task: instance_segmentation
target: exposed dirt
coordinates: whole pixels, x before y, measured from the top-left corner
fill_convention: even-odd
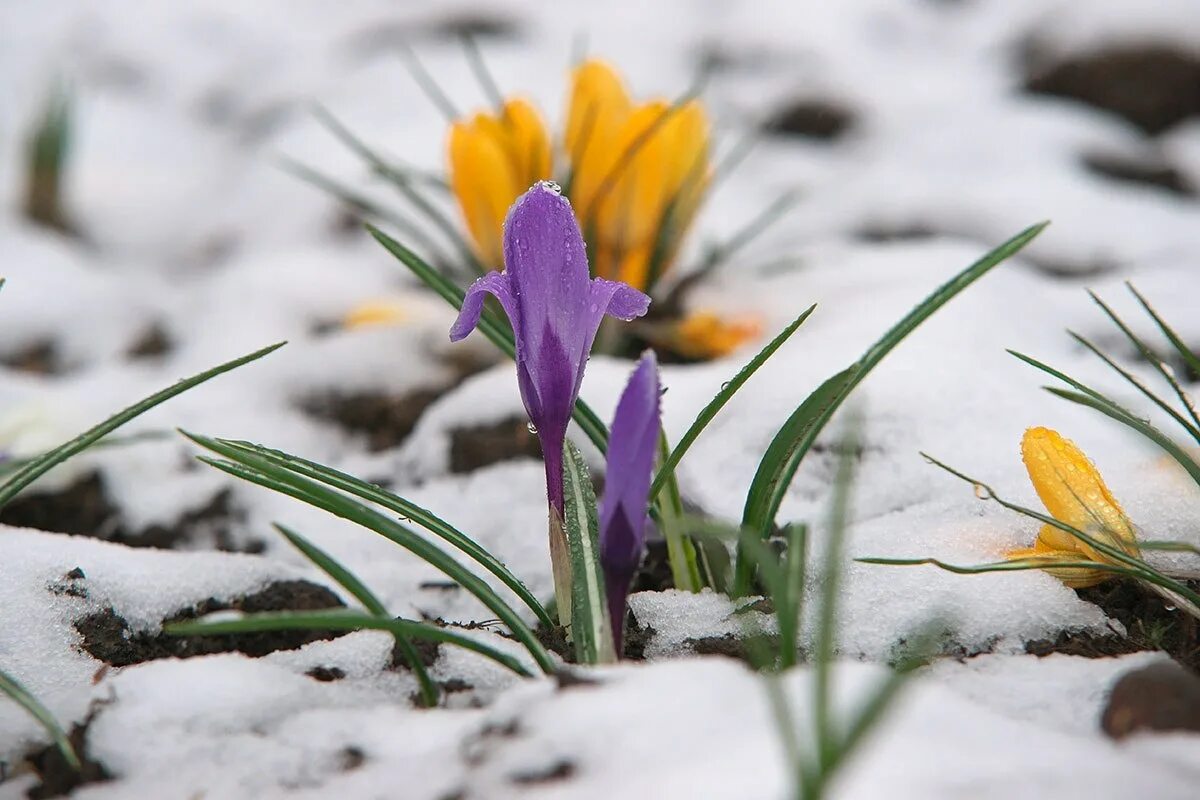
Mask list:
[[[73,625],[82,638],[81,648],[109,666],[120,667],[163,658],[184,658],[226,652],[240,652],[253,657],[259,657],[275,651],[296,649],[309,642],[335,638],[345,633],[330,631],[284,631],[212,636],[176,636],[163,632],[132,631],[127,621],[109,607],[76,621]],[[209,599],[164,619],[163,624],[192,619],[220,610],[236,610],[246,612],[318,610],[345,606],[328,588],[302,580],[277,581],[257,592],[227,601]]]
[[[1122,44],[1058,59],[1045,53],[1042,46],[1035,42],[1027,46],[1024,87],[1027,92],[1069,98],[1118,115],[1149,134],[1157,134],[1192,116],[1200,115],[1200,59],[1195,54],[1164,44]]]
[[[1150,158],[1139,160],[1113,154],[1097,153],[1087,153],[1082,156],[1081,162],[1086,169],[1094,174],[1117,182],[1147,187],[1163,191],[1179,197],[1195,197],[1197,193],[1194,185],[1180,170],[1163,160]]]
[[[39,375],[58,375],[70,371],[57,344],[49,338],[33,342],[22,348],[4,354],[0,359],[0,363],[11,370]]]
[[[342,669],[335,667],[318,666],[308,670],[305,674],[320,682],[333,682],[345,678],[345,673]]]
[[[42,780],[27,793],[27,797],[33,800],[66,796],[79,786],[107,781],[113,777],[101,763],[92,759],[87,751],[87,735],[89,727],[99,711],[103,708],[103,704],[95,704],[81,724],[74,725],[68,735],[75,752],[80,759],[82,767],[79,771],[74,770],[55,746],[49,745],[29,756],[28,760]]]
[[[542,785],[569,779],[576,771],[575,765],[568,760],[560,759],[544,769],[532,770],[513,774],[510,779],[514,784],[523,785]]]
[[[220,550],[242,552],[261,552],[264,545],[259,539],[241,543],[234,538],[234,530],[244,519],[244,511],[233,507],[231,490],[221,490],[202,505],[186,511],[171,525],[156,524],[139,530],[132,529],[109,498],[103,477],[99,472],[91,472],[60,491],[34,493],[19,497],[0,510],[0,523],[83,536],[139,547],[169,549],[181,546],[208,545]]]
[[[1194,619],[1179,610],[1168,610],[1160,597],[1129,581],[1110,581],[1099,586],[1076,590],[1081,598],[1100,606],[1106,614],[1124,625],[1128,635],[1123,636],[1114,629],[1112,633],[1102,634],[1078,631],[1064,631],[1054,640],[1038,640],[1026,643],[1026,652],[1040,656],[1058,653],[1096,658],[1146,651],[1164,651],[1179,663],[1194,670],[1200,669],[1200,627]],[[1188,583],[1193,589],[1200,588],[1200,581]]]
[[[775,135],[800,137],[822,141],[832,141],[844,135],[856,122],[856,115],[849,107],[835,100],[820,98],[799,98],[789,102],[774,112],[763,125],[765,131]]]
[[[301,409],[315,418],[336,424],[348,432],[364,437],[368,452],[378,452],[398,446],[408,438],[423,412],[447,391],[447,387],[419,389],[397,396],[376,392],[365,392],[346,394],[334,392],[305,399],[300,404]]]
[[[155,322],[142,331],[134,340],[125,352],[126,357],[133,360],[159,358],[168,354],[174,349],[174,342],[161,322]]]
[[[522,418],[510,417],[493,424],[452,430],[449,457],[449,468],[452,473],[467,473],[497,463],[518,458],[541,459],[541,450],[536,435],[529,430],[527,421]]]

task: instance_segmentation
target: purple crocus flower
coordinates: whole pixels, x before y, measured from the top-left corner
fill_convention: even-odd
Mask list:
[[[655,356],[648,350],[640,360],[619,401],[611,427],[605,477],[605,490],[599,513],[599,549],[616,652],[621,653],[627,597],[634,574],[640,563],[644,549],[649,493],[660,429],[660,389]]]
[[[517,375],[523,403],[540,439],[545,465],[549,503],[561,518],[563,511],[563,448],[567,429],[596,332],[606,314],[628,321],[646,313],[650,297],[624,283],[590,277],[584,242],[570,203],[551,182],[538,182],[512,205],[504,225],[504,272],[491,272],[477,279],[467,291],[458,319],[449,333],[452,341],[464,339],[478,324],[486,293],[494,295],[504,308],[515,334]]]
[[[514,332],[518,384],[526,411],[539,436],[545,466],[550,518],[550,549],[560,621],[570,621],[571,568],[563,522],[564,507],[563,456],[565,437],[592,344],[605,314],[628,321],[646,313],[650,298],[627,284],[590,276],[583,237],[570,204],[554,184],[539,181],[511,206],[504,225],[503,247],[505,271],[488,273],[476,280],[466,292],[460,314],[449,334],[452,341],[464,339],[478,324],[487,292],[495,296],[504,308]]]

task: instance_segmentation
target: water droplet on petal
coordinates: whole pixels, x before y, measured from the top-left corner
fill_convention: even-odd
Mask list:
[[[527,423],[527,429],[530,434],[537,435],[538,431],[535,425],[531,421]]]
[[[552,180],[544,180],[539,183],[543,188],[547,189],[557,194],[561,194],[561,188],[559,184]]]
[[[660,389],[659,393],[660,397],[666,394],[669,388],[664,386]]]

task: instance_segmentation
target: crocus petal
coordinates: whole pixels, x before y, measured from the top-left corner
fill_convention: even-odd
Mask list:
[[[459,314],[450,332],[450,341],[457,342],[464,338],[472,332],[478,324],[482,311],[486,293],[496,296],[515,327],[520,316],[520,310],[510,286],[509,278],[505,273],[489,272],[474,281],[465,294]]]
[[[1132,525],[1092,463],[1078,447],[1052,429],[1037,427],[1027,430],[1022,439],[1022,455],[1032,483],[1047,511],[1056,519],[1082,531],[1095,531],[1118,546],[1136,548],[1136,535]],[[1049,526],[1038,535],[1049,547],[1059,550],[1076,550],[1094,559],[1099,556],[1091,548],[1065,531]]]
[[[600,561],[606,577],[612,626],[619,650],[626,594],[643,552],[649,492],[660,430],[660,392],[656,360],[652,352],[648,351],[640,360],[619,401],[611,428],[607,456],[605,493],[599,511],[600,539]]]

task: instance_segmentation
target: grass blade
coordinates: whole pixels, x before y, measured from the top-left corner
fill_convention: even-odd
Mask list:
[[[0,692],[11,699],[37,721],[50,736],[58,750],[73,770],[79,771],[82,765],[67,735],[48,709],[17,680],[0,669]]]
[[[723,385],[721,389],[699,414],[658,470],[651,488],[650,496],[653,500],[669,478],[673,477],[674,471],[679,462],[706,427],[751,377],[795,332],[807,319],[816,308],[814,303],[802,313],[765,346],[729,381]]]
[[[386,618],[390,617],[384,605],[354,574],[326,552],[298,533],[280,524],[273,526],[311,561],[353,596],[372,614]],[[418,681],[423,707],[433,707],[437,706],[439,693],[436,685],[431,679],[419,655],[409,639],[398,633],[395,637],[396,644]]]
[[[800,405],[769,445],[752,482],[743,513],[743,526],[757,530],[762,538],[768,536],[788,487],[800,464],[820,433],[840,406],[858,385],[899,343],[942,306],[993,268],[1022,249],[1049,224],[1044,222],[1032,226],[988,253],[943,285],[913,309],[865,352],[859,360],[824,383]],[[738,594],[748,592],[753,579],[753,566],[739,558],[736,569],[734,591]]]
[[[548,612],[523,582],[493,555],[467,535],[426,509],[379,487],[329,467],[277,450],[247,442],[218,439],[221,444],[258,456],[277,466],[379,505],[417,524],[455,547],[498,578],[523,601],[545,626],[551,628],[554,624]]]
[[[1195,376],[1200,376],[1200,358],[1185,344],[1172,327],[1165,322],[1150,304],[1135,288],[1130,282],[1126,282],[1126,286],[1147,313],[1151,317],[1165,337],[1175,349],[1185,364]]]
[[[1196,441],[1200,443],[1200,430],[1195,427],[1166,402],[1152,391],[1137,377],[1122,367],[1087,339],[1073,332],[1067,331],[1076,341],[1098,357],[1108,366],[1116,372],[1144,396],[1150,400],[1190,434]]]
[[[192,434],[185,434],[198,444],[232,460],[226,461],[200,456],[201,461],[237,477],[298,499],[374,531],[409,551],[460,585],[493,612],[510,630],[515,638],[521,642],[544,671],[551,672],[555,669],[554,663],[531,629],[501,597],[484,581],[437,546],[405,526],[340,492],[329,489],[319,483],[275,466],[268,461],[240,450],[222,445],[219,441]]]
[[[586,464],[579,450],[567,440],[564,446],[564,523],[571,563],[572,584],[570,636],[573,642],[577,661],[584,664],[612,663],[616,661],[613,634],[609,618],[604,579],[599,560],[599,542],[596,502]]]
[[[464,292],[427,264],[413,252],[375,227],[368,224],[367,229],[376,240],[420,279],[456,309],[461,309]],[[571,417],[602,454],[607,451],[608,429],[593,410],[581,399],[577,399]],[[481,317],[478,329],[503,352],[509,357],[515,359],[515,345],[511,328],[486,313]]]
[[[1140,339],[1108,305],[1094,292],[1089,291],[1088,294],[1140,353],[1170,386],[1192,419],[1196,426],[1200,426],[1200,418],[1193,407],[1190,399],[1170,369],[1157,354]],[[1195,432],[1196,428],[1183,422],[1190,432]],[[1197,439],[1200,440],[1200,433],[1194,433]]]
[[[283,346],[284,342],[280,342],[183,380],[144,399],[116,414],[73,439],[30,461],[0,485],[0,508],[11,501],[20,491],[54,467],[88,448],[110,433],[154,407],[217,376],[259,359]]]
[[[476,640],[430,624],[414,622],[400,618],[384,618],[347,610],[304,612],[266,612],[229,619],[209,620],[201,619],[178,622],[165,626],[165,632],[174,635],[222,635],[287,630],[381,630],[411,638],[453,645],[479,654],[524,677],[531,677],[530,672],[515,658]]]

